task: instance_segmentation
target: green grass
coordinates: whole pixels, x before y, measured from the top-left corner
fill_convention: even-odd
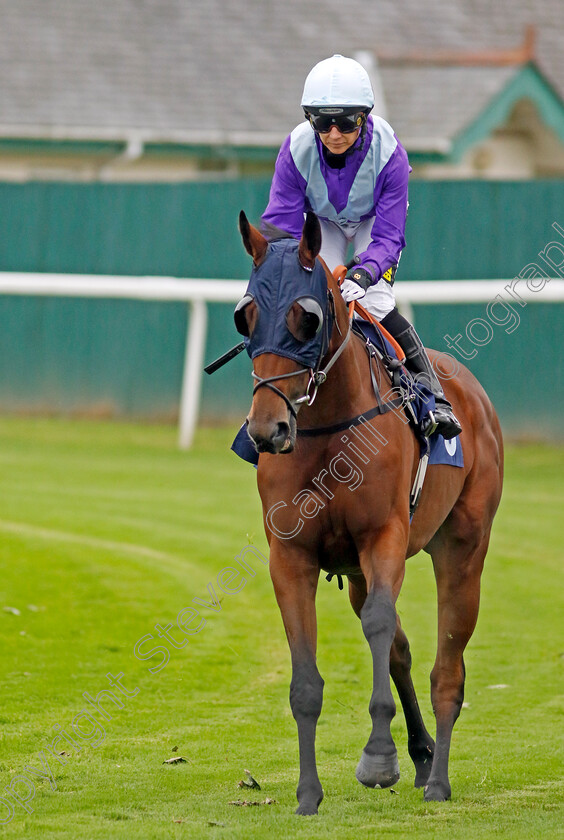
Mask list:
[[[294,817],[298,742],[288,703],[290,671],[287,647],[266,567],[254,562],[256,573],[241,592],[225,595],[218,613],[201,608],[208,618],[205,627],[156,674],[132,654],[136,641],[175,618],[195,597],[206,598],[208,583],[250,543],[267,554],[253,470],[228,451],[232,430],[201,430],[193,451],[180,453],[174,428],[54,420],[0,419],[0,655],[2,680],[0,790],[28,766],[41,768],[40,754],[55,724],[68,731],[74,716],[88,706],[81,694],[109,688],[105,674],[123,672],[123,686],[140,690],[118,711],[109,703],[103,743],[76,751],[69,745],[66,765],[50,759],[57,789],[37,776],[31,814],[15,803],[15,817],[1,829],[5,835],[53,838],[440,838],[562,838],[562,786],[562,538],[564,449],[535,446],[508,448],[506,488],[486,565],[480,619],[467,653],[467,704],[455,729],[451,762],[452,802],[427,804],[414,788],[401,711],[392,722],[403,774],[394,794],[364,789],[354,779],[355,765],[369,733],[370,662],[367,646],[344,593],[322,579],[319,595],[319,665],[326,682],[324,707],[318,730],[318,765],[326,795],[318,818]],[[423,554],[411,559],[398,608],[412,645],[414,679],[428,725],[433,726],[427,687],[435,649],[435,595],[430,560]],[[263,787],[245,794],[236,786],[248,767]],[[233,807],[231,800],[274,798],[275,804],[249,808]],[[187,762],[171,767],[162,762],[176,754]],[[0,801],[0,820],[8,813]]]

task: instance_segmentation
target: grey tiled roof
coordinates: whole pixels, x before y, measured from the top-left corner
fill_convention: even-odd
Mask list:
[[[517,71],[514,67],[395,67],[383,69],[384,88],[389,94],[390,119],[398,136],[411,143],[415,140],[423,146],[430,140],[437,138],[452,138],[469,125],[495,95],[501,91]]]
[[[540,69],[564,98],[564,0],[374,0],[189,0],[0,0],[0,134],[23,135],[76,134],[93,137],[128,134],[135,130],[161,139],[216,140],[247,137],[277,143],[301,117],[299,103],[304,77],[315,62],[334,53],[435,51],[458,49],[464,51],[516,47],[522,40],[526,23],[538,26],[537,54]],[[399,135],[415,139],[434,135],[450,138],[482,110],[489,98],[504,86],[516,68],[404,67],[382,64],[389,119]]]

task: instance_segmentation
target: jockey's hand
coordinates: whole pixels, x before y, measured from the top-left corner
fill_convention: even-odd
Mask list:
[[[341,293],[345,302],[348,303],[361,298],[366,294],[366,290],[372,285],[373,279],[370,273],[364,268],[357,266],[349,270],[341,286]]]

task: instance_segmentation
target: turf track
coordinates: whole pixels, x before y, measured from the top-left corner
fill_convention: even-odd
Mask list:
[[[195,597],[209,602],[208,584],[249,544],[266,553],[254,472],[227,450],[233,430],[202,430],[191,453],[178,452],[173,428],[57,420],[1,419],[0,559],[1,709],[0,795],[27,766],[41,770],[41,753],[57,725],[68,731],[74,717],[89,706],[83,696],[110,687],[105,675],[123,673],[122,684],[137,695],[123,698],[123,710],[108,704],[109,721],[94,713],[106,734],[96,747],[83,741],[80,752],[62,743],[64,765],[49,757],[56,787],[29,772],[36,789],[27,811],[12,799],[15,815],[1,830],[7,836],[58,838],[434,838],[557,838],[562,834],[562,735],[564,642],[562,632],[562,532],[564,449],[536,446],[508,448],[506,488],[485,570],[481,616],[467,655],[466,704],[454,735],[451,766],[453,802],[424,804],[421,791],[414,790],[401,713],[392,722],[403,776],[394,791],[367,791],[354,780],[354,767],[369,731],[368,707],[370,676],[369,652],[346,598],[333,583],[321,582],[319,597],[319,665],[326,682],[324,707],[318,731],[318,763],[326,795],[319,818],[294,817],[298,743],[288,703],[289,657],[267,570],[258,560],[242,592],[226,594],[215,611],[202,606],[207,622],[181,651],[168,645],[171,660],[156,674],[147,669],[161,660],[140,661],[132,654],[137,641],[174,619]],[[412,645],[415,681],[428,724],[433,726],[427,689],[435,642],[435,595],[429,559],[423,554],[411,560],[398,609]],[[247,767],[261,783],[263,790],[242,792],[236,785]],[[273,805],[235,807],[230,800],[274,798]],[[162,762],[178,754],[187,762],[169,767]],[[26,786],[15,781],[13,788],[25,798]],[[0,801],[0,820],[10,814]]]

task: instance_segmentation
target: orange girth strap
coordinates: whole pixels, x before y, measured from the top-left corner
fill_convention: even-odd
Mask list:
[[[397,341],[382,325],[379,321],[360,304],[358,300],[349,304],[349,317],[352,319],[354,311],[361,318],[375,325],[389,342],[395,350],[397,357],[401,362],[405,362],[405,353]],[[340,287],[347,273],[347,267],[343,265],[338,265],[333,272],[333,277]]]

